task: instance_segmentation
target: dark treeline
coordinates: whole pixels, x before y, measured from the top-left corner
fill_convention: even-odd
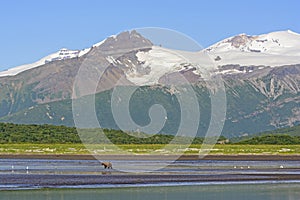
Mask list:
[[[269,134],[271,135],[266,135],[258,136],[245,140],[238,142],[238,144],[268,144],[277,145],[275,144],[282,145],[293,145],[300,144],[300,136],[296,136],[284,135],[273,135]]]
[[[41,144],[62,143],[83,143],[75,127],[71,127],[50,125],[30,125],[6,123],[0,123],[0,144],[13,143],[37,143]],[[101,131],[111,143],[116,144],[169,144],[172,140],[174,143],[174,136],[172,135],[161,134],[151,135],[143,133],[133,133],[128,134],[120,130],[106,129],[102,129]],[[265,132],[255,136],[235,142],[235,144],[280,144],[284,145],[293,144],[300,144],[300,126],[294,126],[296,127],[279,129],[274,131]],[[98,131],[99,133],[99,129],[87,129],[87,134],[91,133],[92,136],[88,142],[91,143],[96,143],[102,139],[95,141],[94,133]],[[191,138],[185,137],[177,139],[177,143],[183,142],[184,143],[190,143]],[[197,137],[192,140],[192,144],[203,144],[203,138]],[[222,135],[218,140],[219,142],[227,140]]]
[[[0,143],[82,143],[77,133],[76,128],[67,127],[63,126],[45,125],[26,125],[20,124],[4,123],[0,123]]]
[[[291,127],[278,129],[271,131],[263,132],[249,138],[240,141],[236,143],[240,144],[272,144],[289,145],[293,145],[300,144],[300,125],[299,125]]]
[[[76,128],[72,127],[61,126],[47,125],[29,125],[6,123],[0,123],[0,143],[37,143],[41,144],[62,143],[83,143],[77,132]],[[108,139],[114,144],[168,144],[174,139],[174,135],[155,134],[157,135],[149,135],[142,133],[133,133],[127,134],[121,130],[103,129],[103,131]],[[203,142],[202,138],[197,137],[193,139],[193,143],[199,144]],[[87,133],[95,133],[100,131],[96,129],[86,130]],[[93,136],[88,143],[93,143]],[[183,140],[187,141],[185,137]]]

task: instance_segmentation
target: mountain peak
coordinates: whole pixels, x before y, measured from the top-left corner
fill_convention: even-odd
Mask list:
[[[144,37],[136,31],[132,30],[133,31],[126,31],[121,33],[117,35],[113,35],[102,41],[93,45],[93,47],[99,48],[102,51],[111,51],[118,52],[119,50],[123,50],[139,48],[143,48],[153,46],[152,42]],[[60,60],[64,60],[73,58],[80,57],[88,53],[92,49],[88,48],[81,50],[70,50],[66,48],[61,48],[60,50],[45,57],[41,59],[36,62],[19,66],[0,72],[0,77],[7,76],[12,76],[16,75],[21,72],[43,65],[47,63]]]
[[[228,43],[232,44],[230,45],[236,48],[238,48],[242,46],[245,46],[247,43],[252,41],[254,37],[252,36],[247,35],[243,33],[244,34],[240,34],[231,38],[227,40],[227,44]]]
[[[109,37],[102,42],[98,47],[103,51],[109,51],[125,49],[130,49],[141,48],[146,47],[153,46],[152,42],[144,37],[136,31],[134,30],[130,31],[128,31],[122,32],[117,35],[116,35]]]
[[[268,66],[276,66],[296,64],[300,64],[300,34],[294,32],[290,30],[284,31],[278,31],[260,35],[254,35],[240,34],[223,40],[209,47],[204,50],[214,58],[219,66],[229,65],[232,64],[244,66],[254,65],[259,66],[259,65]]]
[[[206,51],[211,52],[223,52],[233,50],[244,52],[267,52],[272,53],[277,52],[281,49],[286,49],[299,47],[300,39],[300,34],[294,32],[290,30],[285,31],[278,31],[260,35],[255,35],[251,36],[244,33],[225,39],[207,48]]]

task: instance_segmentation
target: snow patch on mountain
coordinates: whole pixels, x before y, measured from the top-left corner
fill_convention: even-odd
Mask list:
[[[204,78],[211,75],[208,73],[217,69],[217,67],[206,53],[202,52],[191,52],[176,50],[172,50],[157,46],[153,46],[150,51],[139,51],[135,54],[140,65],[135,65],[131,62],[123,64],[129,68],[125,73],[127,79],[137,85],[150,85],[159,84],[159,79],[167,74],[177,73],[183,73],[189,71],[196,75],[200,75]]]
[[[130,81],[138,85],[150,85],[157,84],[160,77],[167,73],[178,71],[181,69],[180,63],[184,63],[187,61],[179,54],[177,54],[173,51],[157,46],[153,46],[151,50],[146,52],[140,50],[136,55],[138,60],[141,64],[141,67],[145,69],[148,68],[149,74],[142,74],[138,73],[137,68],[133,67],[131,70],[127,70],[126,74],[126,78]]]

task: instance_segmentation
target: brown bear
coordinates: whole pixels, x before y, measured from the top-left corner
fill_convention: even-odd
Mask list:
[[[103,165],[105,169],[109,168],[107,169],[112,169],[112,163],[110,162],[101,162],[101,165]]]

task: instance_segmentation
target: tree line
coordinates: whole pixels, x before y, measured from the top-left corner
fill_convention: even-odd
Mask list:
[[[0,144],[9,143],[32,143],[43,144],[62,143],[60,144],[69,143],[82,143],[81,139],[76,128],[75,127],[59,126],[44,124],[46,125],[34,125],[36,124],[28,125],[20,124],[4,123],[0,123]],[[104,133],[106,137],[111,143],[116,144],[168,144],[174,139],[174,135],[169,135],[161,134],[151,135],[143,133],[131,132],[127,134],[121,130],[107,129],[89,129],[84,131],[87,134],[91,135],[90,139],[85,140],[91,143],[95,143],[103,141],[101,137],[95,139],[95,135],[99,132]],[[199,137],[195,137],[192,142],[196,144],[199,144],[203,142],[203,139]],[[191,139],[183,137],[179,141],[185,142]],[[84,138],[88,138],[88,136]]]
[[[75,127],[59,126],[45,124],[43,125],[37,125],[33,124],[29,125],[22,124],[0,123],[0,144],[15,143],[27,143],[46,144],[59,143],[63,144],[68,143],[83,143]],[[175,140],[173,135],[161,134],[149,135],[149,134],[134,132],[124,132],[120,130],[108,129],[86,129],[86,134],[90,133],[91,137],[84,142],[95,143],[104,142],[108,140],[114,144],[169,144],[170,142],[175,143],[183,143],[202,144],[204,140],[202,137],[188,138],[190,137],[176,137]],[[280,129],[262,133],[252,137],[235,142],[234,144],[278,144],[285,145],[300,144],[300,125],[293,127]],[[99,132],[104,133],[106,137],[100,136],[95,141],[95,135]],[[224,136],[220,136],[217,140],[220,143],[227,140]],[[213,141],[216,141],[214,138]]]

